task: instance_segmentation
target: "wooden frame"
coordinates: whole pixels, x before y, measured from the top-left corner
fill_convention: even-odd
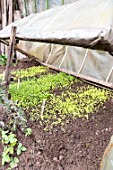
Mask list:
[[[60,71],[74,76],[81,79],[86,81],[90,84],[93,84],[94,86],[105,87],[113,90],[113,85],[112,83],[100,80],[98,80],[95,78],[90,77],[86,75],[80,74],[72,71],[64,70],[66,69],[56,67],[52,65],[50,65],[46,63],[44,63],[37,59],[37,60],[41,65],[46,66],[57,71]],[[30,58],[32,58],[36,59],[34,56],[29,54],[16,46],[14,46],[14,49]],[[1,43],[3,43],[8,46],[9,44],[8,42],[4,40],[0,40]]]

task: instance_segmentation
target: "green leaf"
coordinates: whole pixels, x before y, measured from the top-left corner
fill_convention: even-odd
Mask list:
[[[17,138],[16,138],[15,134],[10,133],[12,134],[9,135],[9,139],[10,143],[14,143],[17,142]]]
[[[26,147],[23,146],[21,149],[22,151],[26,151],[27,150]]]
[[[11,168],[13,168],[19,163],[19,159],[16,157],[14,157],[11,162],[10,165]]]
[[[20,155],[22,151],[26,151],[26,149],[20,142],[17,149],[17,155]]]
[[[14,149],[13,146],[10,146],[9,149],[10,154],[13,154],[14,153]]]
[[[2,131],[2,135],[6,134],[10,131]]]
[[[25,136],[30,136],[32,133],[32,129],[31,128],[27,128],[26,131]]]
[[[11,170],[10,166],[7,170]]]
[[[9,155],[4,155],[2,158],[2,166],[6,165],[5,164],[5,163],[9,163],[10,162],[10,158]]]
[[[22,143],[19,143],[18,148],[21,149],[22,145]]]
[[[9,140],[8,139],[8,134],[7,136],[8,131],[2,131],[2,143],[8,144]]]
[[[3,153],[3,157],[8,154],[9,150],[10,151],[9,147],[5,146],[4,149]]]
[[[7,144],[9,143],[8,136],[4,135],[3,140],[2,138],[2,143]]]
[[[12,143],[11,142],[11,146],[14,146],[18,143],[16,142]]]
[[[3,55],[0,55],[0,65],[6,65],[7,56]]]
[[[17,150],[17,155],[19,156],[21,153],[21,149],[19,147]]]

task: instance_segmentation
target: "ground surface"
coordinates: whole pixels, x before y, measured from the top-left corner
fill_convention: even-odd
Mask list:
[[[23,153],[19,158],[20,161],[18,167],[15,168],[15,170],[99,170],[101,159],[107,145],[108,145],[110,138],[113,133],[113,100],[109,99],[100,109],[93,114],[90,115],[88,120],[84,119],[77,118],[76,120],[70,120],[70,123],[66,126],[65,131],[62,131],[59,125],[55,126],[51,131],[47,132],[43,131],[38,123],[28,120],[28,124],[33,130],[32,136],[25,138],[25,136],[18,132],[18,137],[21,142],[27,147],[27,151]],[[18,68],[24,68],[36,65],[38,64],[35,61],[31,62],[23,62],[19,63]],[[2,153],[2,146],[0,143],[0,153]],[[7,168],[0,167],[0,170],[3,170]],[[87,86],[84,82],[81,86]],[[0,119],[3,116],[1,112]],[[1,72],[2,72],[2,67],[0,68]],[[1,154],[0,159],[1,161]]]

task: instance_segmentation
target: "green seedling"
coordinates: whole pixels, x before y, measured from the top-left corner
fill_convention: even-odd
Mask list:
[[[53,75],[51,74],[46,76],[42,76],[38,79],[36,78],[28,79],[21,82],[20,85],[19,90],[17,90],[17,83],[11,84],[9,89],[11,94],[12,94],[12,99],[19,102],[17,103],[23,107],[31,107],[35,106],[40,103],[43,103],[41,102],[45,99],[51,98],[49,97],[52,95],[52,91],[56,88],[60,88],[65,87],[72,84],[74,80],[74,77],[67,75],[63,73],[58,73],[60,74]]]
[[[17,157],[17,156],[21,154],[22,151],[26,151],[26,148],[18,141],[17,137],[14,132],[18,129],[18,127],[25,132],[27,127],[26,122],[25,116],[23,111],[22,108],[17,107],[17,105],[11,100],[10,100],[6,94],[3,86],[1,86],[0,91],[0,107],[3,109],[2,114],[7,114],[7,119],[8,121],[6,126],[5,123],[1,121],[2,125],[2,129],[0,129],[1,136],[3,148],[2,159],[2,165],[3,167],[6,163],[7,164],[11,167],[8,168],[9,170],[12,169],[17,166],[17,165],[19,161]],[[29,134],[30,133],[28,129],[27,128]],[[1,83],[2,81],[2,80],[0,81]],[[7,129],[9,130],[4,130]]]
[[[39,66],[37,67],[35,66],[30,68],[18,70],[14,71],[12,71],[12,76],[14,76],[14,80],[16,80],[20,79],[33,77],[39,74],[41,74],[46,72],[49,70],[45,67],[43,66]]]
[[[16,146],[17,142],[17,140],[16,135],[11,132],[9,134],[9,131],[2,131],[2,144],[4,144],[5,145],[4,150],[2,156],[2,165],[5,165],[5,163],[11,163],[12,161],[12,156],[10,156],[14,154],[14,147]]]
[[[20,142],[18,145],[18,141],[16,135],[14,133],[7,131],[3,131],[3,130],[1,131],[2,137],[2,143],[4,146],[4,148],[2,156],[2,166],[3,166],[7,163],[10,165],[9,169],[12,168],[13,168],[17,165],[19,161],[17,157],[15,155],[19,156],[21,153],[21,152],[26,151],[26,149]],[[16,155],[15,153],[16,151]]]
[[[5,55],[0,55],[0,64],[1,66],[5,66],[7,61],[7,56]]]
[[[26,151],[26,149],[20,142],[17,148],[17,155],[20,155],[22,151],[24,151],[22,152]]]
[[[19,163],[19,159],[16,157],[15,157],[11,159],[10,165],[11,169],[15,168],[18,163]]]
[[[30,74],[28,72],[27,74],[28,78],[25,80],[26,79],[21,80],[20,86],[18,90],[17,89],[17,83],[14,83],[10,85],[10,92],[14,101],[18,101],[18,105],[23,107],[24,109],[30,113],[30,119],[33,121],[39,121],[40,125],[45,127],[44,128],[44,129],[48,129],[48,127],[52,128],[53,126],[57,126],[59,123],[62,127],[71,119],[76,119],[77,117],[81,118],[85,118],[88,119],[89,115],[89,114],[93,113],[101,107],[109,98],[109,91],[100,89],[92,86],[88,86],[84,87],[80,86],[79,88],[70,88],[77,83],[80,83],[82,86],[81,81],[80,81],[73,76],[62,73],[43,75],[38,78],[38,79],[35,77],[29,78]],[[42,112],[42,104],[44,100],[46,100],[43,111],[43,115]],[[57,93],[58,90],[58,95]]]
[[[32,129],[31,128],[27,128],[25,134],[26,137],[31,135],[32,133]]]

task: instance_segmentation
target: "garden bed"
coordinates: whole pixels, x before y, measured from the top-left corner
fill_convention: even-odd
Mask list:
[[[101,160],[105,149],[109,141],[113,131],[113,116],[112,112],[113,108],[113,101],[112,92],[89,85],[78,79],[72,76],[57,72],[49,69],[45,67],[40,66],[34,61],[27,61],[22,61],[14,68],[12,73],[14,81],[11,84],[9,90],[11,94],[11,99],[15,101],[18,105],[22,107],[25,113],[27,121],[27,126],[32,129],[32,135],[27,137],[21,131],[17,130],[16,133],[18,140],[28,149],[19,156],[19,164],[13,169],[18,170],[86,170],[99,170]],[[7,119],[1,111],[0,120],[7,122]],[[1,151],[0,159],[1,161],[2,157],[3,146],[0,142],[0,153]],[[0,170],[4,170],[9,166],[2,167],[0,160]],[[30,68],[30,69],[23,70],[23,68]],[[22,71],[18,71],[19,68]],[[2,71],[2,67],[0,70]]]

